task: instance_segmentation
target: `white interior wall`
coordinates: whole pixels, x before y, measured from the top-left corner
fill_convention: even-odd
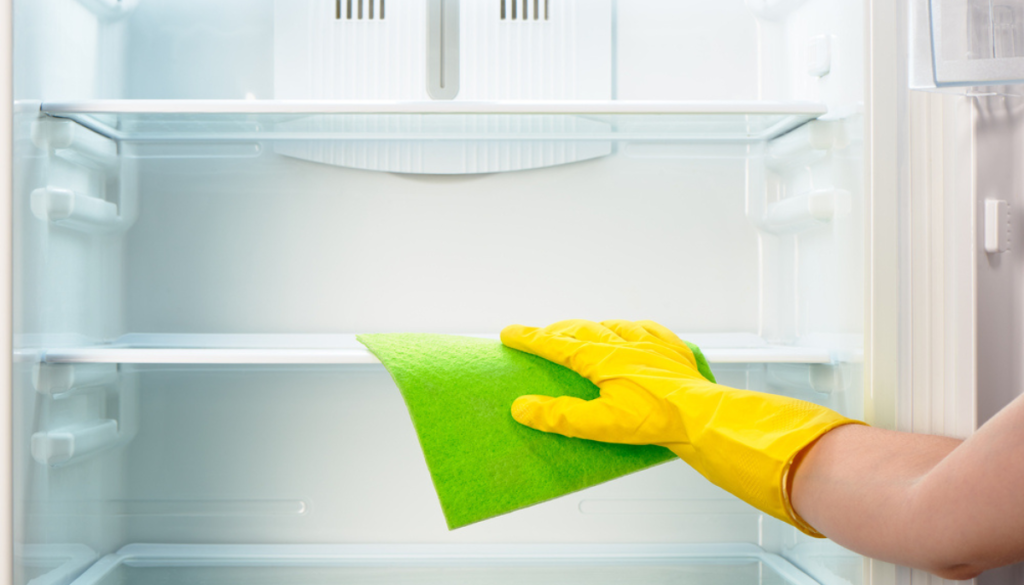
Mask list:
[[[759,21],[741,0],[718,2],[650,0],[619,0],[617,4],[617,61],[617,99],[628,100],[660,99],[675,100],[765,100],[785,99],[780,85],[775,82],[783,73],[779,62],[773,30],[774,24]]]
[[[273,0],[141,0],[128,21],[127,67],[123,97],[133,99],[245,98],[256,99],[273,99],[274,37]]]
[[[494,332],[513,322],[541,324],[571,317],[656,319],[681,331],[757,331],[757,238],[744,217],[744,160],[689,160],[619,156],[541,170],[473,176],[416,176],[357,171],[293,160],[265,152],[253,159],[182,158],[145,161],[143,166],[141,218],[129,235],[126,253],[128,332],[362,332],[383,331]]]
[[[385,370],[377,365],[337,369],[184,369],[144,370],[139,410],[145,423],[127,451],[126,491],[132,512],[125,517],[128,542],[220,542],[225,543],[346,542],[748,542],[766,544],[766,531],[779,529],[752,508],[710,484],[679,460],[559,499],[451,532],[447,530],[402,399]],[[744,386],[764,384],[760,367],[729,366],[716,369],[723,383]]]

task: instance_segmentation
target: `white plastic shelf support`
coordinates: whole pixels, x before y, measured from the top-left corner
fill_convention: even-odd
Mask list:
[[[761,223],[761,228],[770,233],[779,234],[791,234],[824,225],[830,222],[841,208],[849,202],[849,193],[840,189],[827,188],[814,190],[778,201],[769,205],[764,219]]]
[[[113,384],[118,381],[117,365],[104,363],[92,364],[64,364],[38,363],[33,370],[32,377],[33,386],[38,393],[53,396],[60,395],[76,389]]]
[[[766,164],[773,169],[782,170],[805,166],[823,158],[829,149],[844,146],[846,141],[845,130],[841,121],[831,121],[815,120],[792,131],[773,139],[769,143],[766,160]]]
[[[133,364],[196,365],[209,364],[232,365],[325,365],[376,364],[380,361],[356,340],[354,335],[226,335],[137,334],[123,336],[109,345],[45,349],[37,352],[44,364]],[[683,335],[699,345],[710,363],[726,364],[765,363],[827,364],[834,362],[831,352],[826,348],[771,345],[754,335],[746,334]],[[497,339],[497,335],[475,335],[481,337]]]
[[[70,120],[51,118],[43,118],[34,123],[32,134],[33,144],[39,148],[49,151],[73,163],[111,173],[115,173],[119,166],[117,143],[109,138],[88,129]]]
[[[102,233],[118,229],[120,224],[117,205],[106,200],[81,194],[70,190],[56,187],[44,187],[33,190],[30,197],[31,210],[36,217],[59,226],[90,233]]]
[[[50,465],[59,465],[84,456],[116,443],[119,438],[117,420],[103,419],[38,433],[32,435],[30,448],[32,456],[39,464]]]

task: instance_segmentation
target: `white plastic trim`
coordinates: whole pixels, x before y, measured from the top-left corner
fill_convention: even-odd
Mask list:
[[[380,361],[355,340],[355,335],[285,335],[247,336],[237,335],[128,335],[110,345],[99,346],[43,349],[39,353],[41,361],[47,364],[157,364],[320,365],[375,364]],[[826,364],[834,361],[831,352],[824,348],[769,345],[756,336],[739,334],[712,336],[686,336],[700,345],[705,356],[710,363],[777,363]],[[701,337],[718,346],[708,346]]]
[[[133,544],[101,559],[75,581],[73,585],[93,585],[100,582],[120,565],[129,563],[133,567],[184,567],[259,566],[287,567],[330,566],[340,567],[356,564],[362,567],[379,565],[383,568],[402,565],[417,565],[427,562],[434,566],[471,561],[475,564],[513,560],[522,562],[541,561],[545,564],[589,565],[622,562],[641,565],[652,562],[665,562],[708,559],[760,561],[775,571],[792,585],[817,585],[815,581],[787,561],[752,544],[630,545],[199,545],[163,545]]]
[[[978,147],[974,132],[972,99],[945,94],[912,92],[908,101],[908,186],[900,195],[905,214],[902,220],[901,281],[901,354],[897,430],[967,438],[977,425],[979,377],[980,341],[991,337],[979,338],[980,308],[987,305],[980,300],[978,281],[981,240],[975,170]],[[993,177],[993,185],[1001,179]]]
[[[12,218],[13,182],[13,110],[14,102],[12,78],[13,64],[13,9],[11,0],[0,0],[0,68],[8,73],[0,77],[0,179],[0,262],[0,437],[0,491],[0,532],[0,585],[7,585],[13,583],[13,538],[14,534],[13,489],[14,475],[12,439],[12,340],[13,334],[12,311]]]
[[[40,111],[50,114],[94,114],[105,113],[172,114],[292,114],[373,113],[418,114],[704,114],[796,114],[816,117],[826,114],[827,108],[824,104],[811,102],[755,101],[628,101],[624,100],[504,101],[477,102],[469,101],[383,101],[295,100],[155,100],[91,100],[43,102]]]

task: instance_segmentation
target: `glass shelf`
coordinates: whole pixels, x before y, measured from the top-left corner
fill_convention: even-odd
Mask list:
[[[121,142],[183,142],[253,140],[296,141],[385,141],[404,140],[427,141],[599,141],[622,140],[649,141],[762,141],[774,138],[828,112],[823,104],[804,102],[667,102],[645,101],[464,102],[451,101],[401,102],[212,100],[92,100],[69,102],[43,102],[40,110],[49,116],[70,119],[98,133]]]
[[[20,352],[23,359],[52,364],[132,364],[315,365],[375,364],[380,362],[353,335],[337,334],[275,334],[253,335],[207,334],[128,334],[106,345],[28,350]],[[771,345],[754,334],[695,334],[682,336],[699,345],[709,362],[715,364],[745,364],[768,363],[793,364],[828,364],[834,361],[830,351],[824,348]],[[474,335],[478,337],[497,339],[498,335]]]
[[[200,583],[208,585],[235,583],[325,585],[335,583],[418,583],[427,584],[478,583],[482,584],[557,583],[588,585],[628,583],[715,585],[814,585],[818,583],[783,558],[750,544],[676,545],[248,545],[152,545],[133,544],[101,559],[71,585],[131,585],[147,583]]]

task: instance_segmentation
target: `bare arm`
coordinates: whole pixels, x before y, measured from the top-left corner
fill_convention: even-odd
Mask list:
[[[1020,396],[965,441],[936,436],[894,432],[855,425],[844,426],[827,433],[798,458],[792,486],[792,499],[795,510],[815,528],[849,549],[876,558],[929,571],[947,579],[969,579],[986,570],[1024,559],[1024,396]]]

